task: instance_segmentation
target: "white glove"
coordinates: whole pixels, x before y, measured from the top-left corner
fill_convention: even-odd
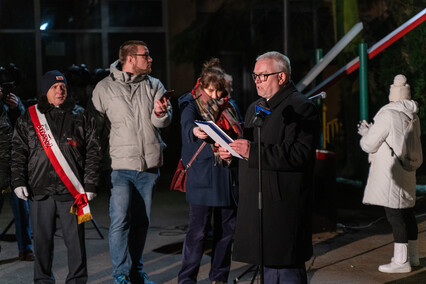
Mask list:
[[[21,186],[16,188],[15,187],[14,191],[18,198],[22,199],[23,200],[27,200],[29,195],[28,192],[27,187],[23,186]]]
[[[370,127],[371,127],[372,124],[370,123],[369,125],[364,119],[362,122],[358,123],[358,132],[361,136],[365,136],[368,132]]]
[[[95,198],[97,194],[93,192],[86,192],[86,194],[88,201],[90,201]]]

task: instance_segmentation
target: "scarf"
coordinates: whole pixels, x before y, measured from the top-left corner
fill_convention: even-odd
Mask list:
[[[212,121],[216,123],[223,131],[233,139],[241,138],[242,134],[242,128],[239,122],[237,113],[234,107],[228,102],[228,98],[224,97],[219,99],[212,99],[199,85],[200,77],[195,86],[192,90],[192,95],[197,104],[200,111],[202,117],[204,121]],[[215,164],[216,164],[222,161],[218,152],[218,148],[214,146],[214,142],[209,142],[215,156]]]

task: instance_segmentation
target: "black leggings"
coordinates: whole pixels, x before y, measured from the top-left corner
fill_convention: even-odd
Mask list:
[[[418,229],[415,217],[413,208],[395,209],[384,207],[387,219],[390,224],[391,224],[395,243],[408,243],[408,240],[417,240],[418,233]]]

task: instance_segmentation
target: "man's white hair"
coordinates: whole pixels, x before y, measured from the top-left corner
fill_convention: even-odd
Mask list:
[[[279,52],[275,51],[270,51],[258,56],[256,59],[256,63],[258,60],[265,59],[271,59],[275,61],[280,70],[276,71],[281,71],[285,73],[286,75],[286,79],[285,84],[290,80],[291,76],[291,66],[289,58],[283,54]]]

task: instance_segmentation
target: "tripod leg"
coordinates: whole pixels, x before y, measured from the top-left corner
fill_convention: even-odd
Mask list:
[[[94,218],[93,217],[91,221],[98,233],[101,239],[104,239],[104,237],[99,228]]]
[[[251,284],[253,284],[259,271],[259,266],[256,266],[252,279],[250,283]]]
[[[240,279],[248,273],[252,271],[255,271],[255,274],[253,278],[253,280],[257,273],[257,269],[258,270],[256,265],[251,265],[250,267],[245,270],[245,271],[235,278],[233,282],[236,284],[237,283],[241,280]],[[251,283],[253,283],[252,281]]]
[[[14,221],[13,217],[12,219],[6,227],[3,232],[0,233],[0,238],[4,236],[12,225],[13,225]]]

